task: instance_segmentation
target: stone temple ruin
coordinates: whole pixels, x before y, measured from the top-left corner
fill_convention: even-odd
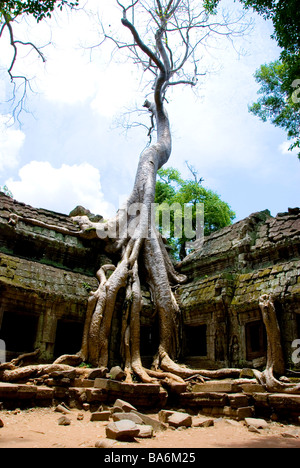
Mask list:
[[[194,368],[213,369],[229,367],[262,369],[266,362],[267,346],[265,330],[258,302],[262,294],[272,294],[280,329],[286,369],[296,372],[300,370],[300,365],[292,359],[294,341],[300,338],[300,208],[294,208],[273,218],[267,210],[252,215],[207,237],[200,249],[193,252],[180,263],[178,270],[188,276],[188,283],[177,287],[176,294],[182,313],[182,340],[181,361]],[[100,265],[112,263],[101,242],[76,237],[77,228],[68,216],[41,209],[36,209],[14,200],[0,193],[0,339],[6,343],[7,360],[40,349],[39,361],[47,363],[64,354],[73,354],[80,350],[89,291],[97,289],[98,283],[94,276]],[[276,394],[271,406],[271,396],[257,387],[249,393],[239,386],[215,392],[209,382],[202,387],[176,396],[178,404],[213,409],[222,414],[236,415],[240,408],[251,408],[250,415],[261,408],[272,413],[276,407],[300,416],[300,395],[287,396],[276,405]],[[0,388],[0,400],[19,397],[30,399],[39,398],[41,402],[66,396],[65,392],[82,401],[97,402],[124,395],[126,385],[115,381],[98,382],[97,389],[93,388],[88,391],[89,378],[85,385],[73,383],[69,389],[55,384],[44,391],[33,385],[33,390],[16,388],[11,383]],[[149,365],[158,343],[157,329],[149,292],[144,284],[141,336],[141,352],[144,365]],[[120,310],[116,309],[113,324],[110,351],[110,367],[119,364],[119,329],[121,305]],[[166,403],[168,394],[160,388],[151,399],[153,405]],[[142,395],[142,383],[140,399],[138,389],[133,396],[128,388],[127,400],[139,401],[142,407],[149,398]],[[16,226],[11,223],[13,213],[21,217]],[[233,395],[240,395],[241,403],[232,402]],[[61,233],[51,229],[49,225],[61,226]],[[25,222],[28,218],[37,220],[36,225]],[[75,234],[64,234],[64,227]]]

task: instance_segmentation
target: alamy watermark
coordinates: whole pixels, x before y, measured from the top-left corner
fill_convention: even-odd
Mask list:
[[[293,351],[292,356],[291,358],[293,363],[295,364],[299,364],[300,362],[300,339],[295,339],[292,343],[292,348],[296,348],[294,352]]]
[[[298,88],[293,92],[292,96],[292,99],[293,103],[300,103],[300,79],[295,79],[292,84],[291,86],[294,88]]]
[[[150,206],[143,203],[133,203],[122,207],[115,218],[107,223],[99,224],[97,228],[97,234],[99,238],[104,239],[109,238],[113,239],[140,238],[144,239],[156,237],[157,229],[166,238],[174,237],[180,239],[188,239],[185,245],[186,249],[199,248],[202,244],[204,237],[204,203],[188,204],[173,203],[171,206],[167,203],[158,204],[153,202]]]
[[[0,339],[0,364],[2,364],[6,362],[6,346],[5,341]]]

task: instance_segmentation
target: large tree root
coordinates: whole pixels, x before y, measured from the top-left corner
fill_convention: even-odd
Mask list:
[[[275,392],[295,394],[300,394],[300,384],[295,384],[282,382],[275,377],[284,375],[285,367],[281,343],[280,329],[278,323],[273,299],[271,295],[265,295],[260,296],[259,303],[262,314],[263,321],[266,328],[267,336],[267,360],[266,369],[262,372],[253,369],[253,373],[259,383],[265,387],[268,392]]]

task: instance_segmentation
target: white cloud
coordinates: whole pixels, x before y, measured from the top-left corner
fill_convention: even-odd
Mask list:
[[[100,214],[106,218],[112,215],[115,210],[113,206],[105,201],[101,188],[100,175],[99,170],[87,163],[83,163],[71,166],[64,164],[58,169],[54,168],[49,162],[44,162],[32,161],[19,170],[19,176],[20,180],[9,179],[6,183],[12,192],[15,199],[26,203],[38,208],[40,207],[54,211],[68,213],[78,205],[81,205],[88,209],[95,214]]]
[[[287,140],[280,145],[279,146],[279,151],[284,155],[288,154],[292,154],[294,155],[299,153],[299,149],[298,148],[294,148],[291,152],[289,149],[290,147],[293,143],[293,141],[288,142]]]
[[[17,130],[9,126],[8,126],[11,116],[9,115],[0,115],[0,174],[6,169],[12,169],[16,168],[19,162],[18,156],[21,148],[25,140],[25,134],[21,130]]]

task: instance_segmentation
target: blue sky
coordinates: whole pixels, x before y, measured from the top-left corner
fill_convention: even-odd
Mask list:
[[[129,195],[133,184],[139,156],[147,141],[144,128],[132,129],[127,135],[117,122],[125,107],[143,103],[144,96],[136,70],[126,61],[111,61],[108,47],[104,46],[91,55],[80,47],[84,38],[86,44],[95,41],[97,30],[87,13],[59,15],[58,20],[38,25],[19,24],[17,34],[28,34],[41,44],[48,43],[50,35],[55,45],[43,49],[48,61],[44,67],[33,53],[19,57],[18,68],[34,77],[33,85],[37,93],[28,95],[27,108],[30,112],[21,114],[21,125],[6,126],[11,111],[6,103],[12,89],[3,68],[12,57],[6,36],[0,43],[0,100],[0,186],[7,184],[16,199],[36,207],[41,207],[68,214],[78,203],[108,218],[118,207],[120,198]],[[220,41],[212,50],[200,52],[204,55],[203,63],[212,63],[216,71],[207,75],[200,84],[197,95],[188,88],[177,89],[169,98],[168,111],[171,121],[173,137],[173,153],[168,165],[178,168],[184,176],[188,176],[185,161],[189,161],[204,179],[204,185],[216,191],[237,214],[237,220],[244,218],[253,212],[269,209],[273,215],[299,205],[299,186],[300,164],[295,153],[286,152],[288,145],[285,132],[248,113],[248,105],[257,99],[258,86],[253,76],[258,66],[278,58],[280,51],[272,38],[272,25],[252,13],[251,17],[255,22],[252,31],[235,41],[234,49],[227,41]],[[105,21],[119,21],[121,15],[115,8],[115,0],[108,0],[102,13]],[[89,0],[88,5],[91,9],[100,2]],[[238,8],[237,4],[226,0],[229,8]],[[244,54],[237,54],[236,49],[243,49]]]

